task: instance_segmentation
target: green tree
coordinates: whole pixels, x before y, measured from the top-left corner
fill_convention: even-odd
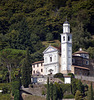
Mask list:
[[[53,100],[53,83],[50,83],[50,96],[51,100]]]
[[[25,88],[28,87],[31,82],[31,76],[32,68],[31,61],[29,53],[29,48],[27,48],[26,56],[23,62],[22,69],[22,83]]]
[[[88,100],[94,100],[93,93],[93,91],[92,82],[88,91]]]
[[[53,39],[53,34],[51,33],[47,33],[46,38],[47,41],[52,41]]]
[[[2,49],[4,50],[0,51],[0,59],[2,66],[6,67],[8,71],[9,75],[9,81],[11,82],[12,79],[11,76],[12,69],[18,66],[19,68],[20,61],[24,58],[25,52],[21,50],[11,49]]]
[[[79,90],[82,94],[82,84],[81,80],[78,80],[77,85],[77,90]]]
[[[47,79],[47,93],[46,100],[50,100],[50,92],[49,81],[49,76]]]
[[[57,100],[58,99],[57,96],[57,88],[55,84],[53,86],[53,100]]]
[[[20,91],[16,89],[14,93],[14,100],[20,100]]]
[[[73,78],[71,86],[72,90],[71,88],[72,92],[72,94],[75,95],[77,88],[76,84],[76,80],[74,79]]]
[[[75,96],[75,100],[82,100],[82,95],[80,91],[78,90],[77,89]]]

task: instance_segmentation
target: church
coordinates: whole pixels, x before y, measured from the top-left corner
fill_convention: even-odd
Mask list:
[[[72,34],[70,32],[70,25],[67,20],[66,20],[63,25],[63,33],[61,33],[61,49],[55,47],[50,45],[43,51],[43,53],[44,57],[43,55],[44,60],[42,61],[38,61],[33,63],[32,66],[32,75],[46,75],[60,73],[67,75],[69,73],[77,74],[78,75],[83,75],[87,76],[92,74],[93,72],[93,68],[90,62],[89,56],[88,52],[83,51],[81,48],[76,52],[72,54]]]

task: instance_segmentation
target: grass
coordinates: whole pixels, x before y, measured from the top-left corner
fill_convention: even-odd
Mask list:
[[[46,98],[37,96],[30,95],[26,95],[24,99],[22,100],[46,100]]]
[[[60,47],[60,41],[59,40],[56,40],[52,41],[43,41],[42,43],[45,47],[49,47],[47,46],[51,45],[56,47]]]

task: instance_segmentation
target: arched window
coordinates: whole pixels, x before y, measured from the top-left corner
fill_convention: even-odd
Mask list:
[[[63,41],[65,41],[65,36],[63,36]]]
[[[52,57],[50,57],[50,62],[52,62]]]
[[[70,37],[68,35],[68,41],[70,41]]]

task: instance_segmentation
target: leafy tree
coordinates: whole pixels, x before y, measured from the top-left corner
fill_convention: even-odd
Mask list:
[[[53,83],[50,83],[50,96],[51,100],[53,100]]]
[[[49,76],[47,79],[47,93],[46,100],[50,100],[50,92],[49,81]]]
[[[82,100],[82,95],[80,91],[78,90],[77,89],[75,96],[75,100]]]
[[[31,61],[29,53],[29,48],[27,48],[26,56],[23,62],[22,69],[22,83],[25,88],[28,87],[31,82],[31,78],[32,68]]]
[[[82,94],[82,84],[81,80],[78,80],[77,85],[77,90],[79,90]]]
[[[53,86],[53,100],[57,100],[58,99],[57,96],[57,88],[55,84]]]
[[[75,95],[77,89],[76,80],[74,79],[73,78],[71,86],[72,90],[72,94]]]
[[[88,91],[88,100],[93,100],[94,99],[93,95],[93,91],[92,82]]]
[[[19,66],[20,62],[24,57],[25,52],[23,51],[22,53],[22,50],[9,49],[5,49],[1,51],[0,54],[0,59],[2,66],[6,67],[8,71],[9,75],[9,79],[11,83],[11,75],[12,69],[18,66]]]
[[[52,41],[53,39],[53,34],[51,33],[47,33],[46,38],[47,41]]]
[[[14,95],[14,100],[20,100],[20,94],[19,90],[16,89]]]

